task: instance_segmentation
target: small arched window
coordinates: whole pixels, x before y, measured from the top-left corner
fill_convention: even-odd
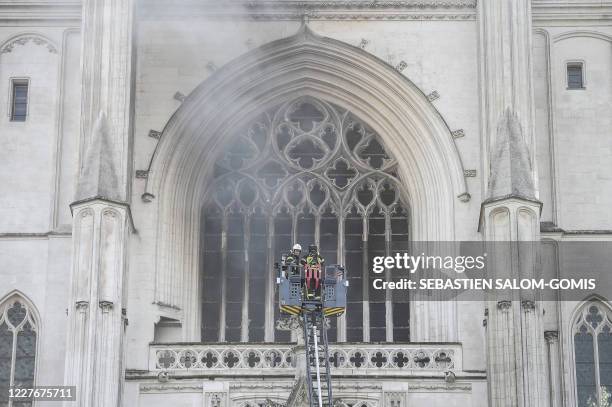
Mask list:
[[[370,272],[373,258],[407,250],[409,238],[409,215],[408,198],[397,171],[398,162],[371,127],[350,112],[325,101],[308,97],[300,97],[269,110],[243,128],[237,128],[214,164],[214,172],[203,207],[202,253],[203,301],[202,339],[207,342],[232,342],[289,341],[288,332],[274,328],[274,322],[280,319],[274,293],[273,263],[296,242],[304,245],[317,244],[327,264],[345,264],[350,285],[347,302],[346,322],[341,333],[336,327],[334,319],[328,335],[332,342],[343,335],[347,341],[409,341],[409,315],[407,294],[372,289]]]
[[[575,359],[575,369],[578,407],[599,407],[612,405],[612,314],[609,308],[599,301],[592,301],[583,306],[575,323],[573,332]]]
[[[37,336],[37,326],[32,310],[19,295],[13,295],[0,304],[0,406],[13,407],[12,401],[8,400],[8,388],[12,386],[21,387],[30,387],[34,386],[35,363]],[[25,401],[19,401],[19,407],[31,406],[31,402]]]

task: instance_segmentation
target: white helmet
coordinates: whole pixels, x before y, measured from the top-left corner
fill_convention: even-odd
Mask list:
[[[300,244],[294,244],[292,250],[295,251],[297,250],[301,252],[302,248]]]

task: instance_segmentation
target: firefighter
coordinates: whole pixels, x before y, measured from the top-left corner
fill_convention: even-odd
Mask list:
[[[306,297],[309,299],[321,299],[321,289],[322,283],[321,279],[324,266],[324,260],[320,255],[316,245],[310,245],[308,249],[308,253],[302,261],[305,271],[305,285]]]
[[[300,257],[302,249],[300,244],[294,244],[291,251],[285,256],[284,263],[286,266],[286,268],[292,275],[299,274],[299,270],[297,266],[301,263]]]

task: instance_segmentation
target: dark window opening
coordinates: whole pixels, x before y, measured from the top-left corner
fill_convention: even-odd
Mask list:
[[[571,63],[567,65],[567,83],[568,89],[584,89],[583,72],[583,63]]]
[[[574,326],[574,348],[577,403],[578,407],[607,406],[612,397],[612,321],[606,308],[593,301],[583,308],[578,321]]]
[[[11,121],[25,122],[27,114],[28,92],[28,82],[22,80],[16,81],[16,80],[12,82],[12,93],[11,116]]]
[[[21,302],[19,298],[15,297],[0,305],[0,406],[9,406],[8,390],[11,386],[28,388],[34,385],[35,362],[37,341],[37,327],[31,311],[25,303]],[[32,397],[28,398],[11,406],[32,407]]]
[[[317,244],[326,264],[344,264],[350,284],[345,321],[341,332],[335,319],[331,319],[327,337],[333,342],[344,336],[347,341],[409,342],[409,303],[407,295],[372,289],[370,272],[373,257],[408,250],[409,216],[402,185],[396,174],[397,163],[386,150],[377,134],[352,114],[328,103],[310,98],[300,98],[265,113],[247,128],[237,129],[234,138],[216,161],[214,178],[203,206],[201,251],[202,255],[202,337],[205,342],[289,342],[292,336],[285,323],[277,324],[283,318],[278,309],[273,263],[297,241],[304,249],[310,244]]]

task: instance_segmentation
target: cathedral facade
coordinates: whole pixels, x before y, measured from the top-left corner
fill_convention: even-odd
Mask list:
[[[82,407],[161,406],[247,407],[307,405],[304,381],[304,349],[299,321],[279,313],[274,262],[295,243],[317,245],[326,262],[345,265],[349,286],[345,314],[328,322],[334,405],[353,407],[469,406],[476,407],[611,407],[612,399],[612,292],[600,289],[570,301],[543,301],[538,298],[464,300],[413,295],[406,290],[373,289],[372,259],[410,251],[414,242],[539,242],[558,266],[557,246],[573,242],[607,242],[612,233],[612,1],[511,0],[234,0],[0,0],[0,111],[0,242],[0,407],[43,406],[46,402],[9,399],[9,387],[75,386],[76,396],[61,405]],[[507,275],[522,274],[541,263],[539,254],[520,249],[509,253]]]

